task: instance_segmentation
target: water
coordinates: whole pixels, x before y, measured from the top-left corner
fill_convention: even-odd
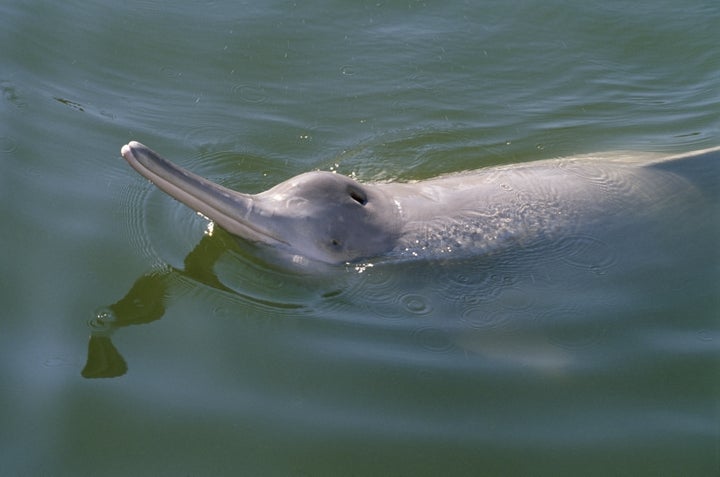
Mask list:
[[[575,236],[562,260],[504,254],[463,261],[410,263],[345,271],[331,277],[302,277],[268,266],[221,231],[205,236],[205,221],[150,186],[119,158],[119,146],[134,138],[197,172],[242,191],[257,192],[308,169],[336,170],[366,180],[409,180],[487,166],[616,149],[676,153],[720,145],[720,92],[719,7],[713,2],[367,2],[253,2],[7,2],[0,9],[0,195],[1,201],[0,475],[714,475],[720,463],[717,195],[670,207],[663,217],[627,230],[627,241]],[[80,373],[118,374],[114,379],[87,379]]]

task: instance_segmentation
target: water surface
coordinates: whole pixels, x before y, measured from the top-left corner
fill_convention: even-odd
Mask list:
[[[118,156],[122,144],[137,139],[200,174],[239,190],[257,192],[308,169],[335,170],[365,180],[413,180],[482,167],[617,149],[677,154],[720,145],[720,8],[711,1],[607,2],[319,2],[10,2],[0,7],[0,216],[3,220],[0,291],[0,474],[7,475],[714,475],[720,466],[718,201],[716,192],[693,202],[684,200],[621,234],[606,237],[574,236],[549,257],[511,252],[462,260],[435,260],[344,270],[332,276],[298,276],[268,265],[220,230],[206,236],[206,222],[144,181]],[[121,374],[115,378],[87,379],[85,375]]]

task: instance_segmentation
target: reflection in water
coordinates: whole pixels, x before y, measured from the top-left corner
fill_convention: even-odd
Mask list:
[[[84,378],[104,378],[115,377],[123,375],[127,372],[127,365],[123,357],[116,349],[109,336],[93,334],[90,338],[88,345],[88,351],[87,362],[81,373]]]
[[[205,235],[198,244],[185,258],[183,271],[168,267],[161,270],[149,272],[138,279],[123,298],[108,307],[97,312],[90,324],[92,331],[89,342],[87,362],[81,373],[84,378],[104,378],[121,376],[127,372],[126,362],[113,344],[110,336],[115,329],[131,325],[146,324],[159,319],[164,315],[170,275],[176,273],[187,276],[196,281],[220,290],[231,291],[218,280],[213,271],[213,266],[220,256],[227,250],[226,237],[222,234],[214,234],[213,236]]]

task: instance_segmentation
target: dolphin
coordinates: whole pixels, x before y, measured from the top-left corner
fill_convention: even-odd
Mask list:
[[[673,156],[632,153],[596,154],[490,167],[426,180],[401,183],[362,183],[338,173],[318,171],[300,174],[258,194],[241,193],[212,182],[174,164],[139,142],[132,141],[120,148],[123,158],[139,173],[169,195],[211,220],[232,234],[271,250],[285,262],[306,265],[311,263],[346,264],[387,257],[402,259],[479,254],[513,246],[530,246],[534,243],[560,240],[569,235],[607,228],[609,223],[619,227],[633,220],[633,215],[649,213],[677,203],[681,195],[702,193],[684,171],[698,169],[696,162],[702,161],[699,174],[709,167],[715,179],[720,158],[720,147]]]

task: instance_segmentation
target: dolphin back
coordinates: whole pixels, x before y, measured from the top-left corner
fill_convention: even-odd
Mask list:
[[[720,147],[716,147],[668,157],[649,163],[646,167],[653,169],[665,171],[681,176],[688,180],[704,192],[711,195],[716,200],[720,200]]]

